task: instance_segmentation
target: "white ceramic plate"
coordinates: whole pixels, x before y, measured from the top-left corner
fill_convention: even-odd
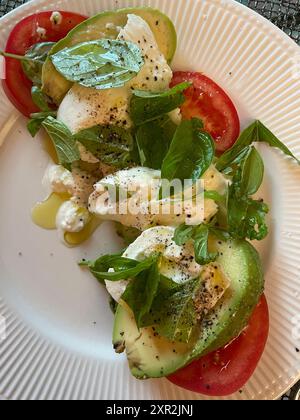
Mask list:
[[[0,152],[0,221],[0,314],[5,318],[8,338],[0,343],[0,394],[9,399],[202,399],[201,395],[188,392],[170,384],[167,380],[139,382],[131,377],[124,357],[115,355],[111,345],[112,315],[108,306],[105,292],[92,277],[78,268],[76,262],[84,256],[95,257],[102,252],[119,250],[120,244],[109,225],[104,225],[88,243],[78,249],[68,249],[59,243],[56,232],[43,231],[33,225],[30,218],[30,210],[34,203],[42,197],[41,177],[49,159],[37,140],[32,140],[26,132],[25,119],[17,115],[1,91],[0,115],[1,141],[5,140]],[[117,1],[105,0],[35,0],[16,10],[0,20],[0,48],[3,49],[7,35],[16,22],[37,10],[61,9],[75,11],[88,15],[117,7],[148,5],[159,8],[172,18],[178,30],[179,46],[173,68],[202,71],[220,83],[229,93],[237,105],[243,125],[258,117],[271,128],[292,150],[296,155],[300,156],[299,134],[300,130],[300,67],[299,48],[284,34],[258,15],[231,0],[121,0]],[[264,355],[254,375],[242,391],[229,398],[242,399],[276,399],[300,378],[300,354],[295,352],[300,346],[300,269],[300,224],[299,219],[300,197],[300,171],[297,166],[274,151],[261,146],[266,163],[266,179],[263,194],[271,204],[272,211],[270,219],[271,233],[268,239],[260,245],[266,273],[266,292],[270,306],[271,320],[270,338]]]

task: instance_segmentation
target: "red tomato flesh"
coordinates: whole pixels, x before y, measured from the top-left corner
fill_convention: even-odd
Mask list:
[[[175,72],[171,85],[172,87],[182,82],[189,81],[194,85],[185,91],[186,101],[182,106],[181,111],[184,119],[190,119],[196,117],[200,118],[204,122],[205,130],[209,132],[215,141],[217,154],[220,154],[230,148],[236,141],[240,133],[240,123],[237,111],[232,101],[222,88],[209,78],[201,73],[191,72]]]
[[[53,12],[48,11],[35,14],[27,17],[19,22],[12,31],[8,39],[5,51],[11,53],[23,56],[32,45],[41,42],[56,42],[63,38],[77,25],[87,19],[87,17],[71,12],[60,11],[62,18],[62,22],[58,24],[51,22],[50,18]],[[2,82],[5,93],[16,108],[25,116],[29,117],[31,113],[40,111],[33,102],[31,96],[31,91],[32,83],[25,75],[22,69],[21,62],[14,59],[6,58],[6,79]],[[43,28],[46,30],[45,37],[42,38],[37,32],[37,28]]]
[[[240,336],[224,348],[207,355],[168,377],[171,382],[183,388],[209,396],[228,396],[242,389],[254,372],[262,356],[267,341],[269,330],[269,314],[267,302],[265,296],[263,295],[250,320],[249,325]]]

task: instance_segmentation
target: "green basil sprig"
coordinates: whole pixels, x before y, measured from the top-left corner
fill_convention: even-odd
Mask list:
[[[177,108],[184,103],[185,97],[183,93],[190,85],[190,83],[184,82],[165,92],[158,93],[138,90],[133,91],[133,96],[130,105],[130,115],[132,120],[136,126],[152,121]]]
[[[181,181],[188,180],[195,182],[203,175],[212,163],[214,156],[215,148],[213,139],[208,133],[203,131],[203,124],[199,119],[193,118],[194,119],[184,121],[178,126],[168,152],[162,163],[161,178],[171,181],[175,179],[180,179]]]
[[[216,166],[218,170],[222,171],[226,171],[227,168],[230,167],[235,160],[245,148],[255,142],[262,142],[266,143],[270,146],[276,148],[280,150],[288,156],[296,160],[299,165],[300,162],[286,146],[265,126],[260,121],[256,121],[243,131],[235,144],[218,159]]]
[[[100,40],[84,42],[62,50],[50,56],[52,62],[58,72],[71,82],[75,82],[83,86],[98,89],[104,89],[115,88],[123,86],[138,74],[144,63],[140,48],[135,44],[131,42],[118,40],[100,39]]]
[[[80,154],[77,146],[72,134],[65,124],[57,120],[51,116],[49,116],[41,123],[50,137],[54,145],[60,164],[70,169],[70,165],[74,162],[80,160]]]

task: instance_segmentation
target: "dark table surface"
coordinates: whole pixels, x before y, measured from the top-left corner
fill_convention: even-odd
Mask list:
[[[275,0],[271,1],[257,0],[237,0],[241,3],[253,9],[268,19],[289,35],[294,40],[300,45],[300,0]],[[0,17],[19,6],[27,2],[29,0],[0,0]],[[300,381],[289,393],[282,397],[283,400],[300,400]]]

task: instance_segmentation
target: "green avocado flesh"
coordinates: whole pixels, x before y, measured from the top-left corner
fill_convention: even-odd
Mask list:
[[[133,376],[140,379],[155,378],[167,376],[188,364],[195,359],[222,347],[238,336],[247,325],[250,317],[264,289],[264,277],[259,255],[250,243],[243,241],[229,241],[225,243],[214,244],[214,248],[219,254],[217,261],[221,266],[224,273],[230,281],[230,286],[214,309],[210,311],[201,324],[199,329],[194,335],[190,343],[172,343],[164,338],[156,335],[151,328],[138,329],[133,316],[128,309],[119,305],[116,314],[113,335],[113,343],[115,350],[119,353],[126,350],[129,365]]]
[[[150,26],[155,36],[160,50],[164,55],[170,64],[176,51],[177,43],[177,37],[175,27],[169,18],[159,11],[151,8],[127,8],[114,11],[103,12],[83,22],[76,27],[63,39],[56,44],[50,52],[50,56],[63,49],[83,42],[105,38],[116,38],[118,34],[116,30],[107,28],[107,24],[111,23],[117,26],[125,27],[127,20],[127,14],[136,14],[143,18]],[[53,99],[56,104],[60,103],[73,84],[68,81],[61,75],[57,72],[49,57],[43,67],[43,74],[42,78],[43,84],[43,92]]]

